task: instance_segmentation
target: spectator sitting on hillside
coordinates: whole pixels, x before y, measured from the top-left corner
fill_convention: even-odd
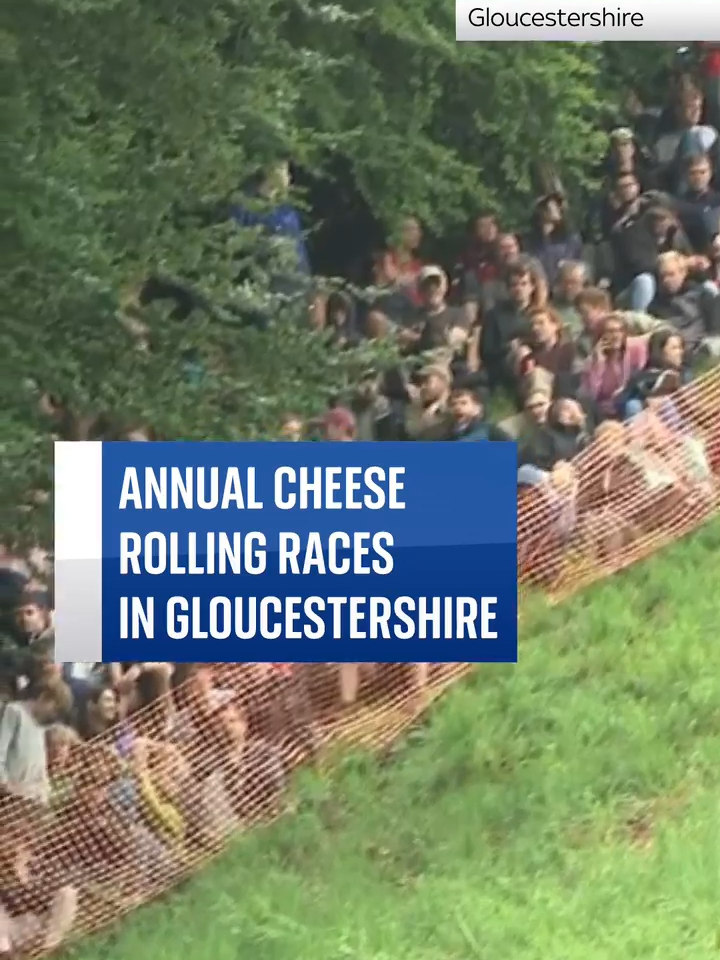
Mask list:
[[[281,432],[281,439],[292,442],[297,442],[304,439],[305,425],[303,418],[297,414],[293,413],[287,413],[282,417]]]
[[[447,302],[448,284],[447,276],[441,268],[436,266],[428,266],[423,268],[419,275],[417,284],[420,303],[417,316],[416,336],[406,342],[419,352],[423,352],[445,348],[450,348],[452,352],[467,340],[467,316],[459,307],[450,306]]]
[[[530,352],[520,363],[520,374],[523,378],[530,369],[537,367],[547,370],[556,377],[573,372],[575,363],[575,346],[565,331],[561,318],[552,307],[548,306],[530,313],[531,335],[527,342]]]
[[[624,219],[617,224],[611,237],[614,265],[613,288],[616,292],[618,306],[634,311],[646,311],[657,290],[655,274],[658,256],[663,252],[676,251],[688,256],[692,254],[692,249],[675,216],[668,208],[640,198],[630,206]]]
[[[592,404],[597,419],[615,418],[619,415],[618,400],[632,375],[644,368],[647,360],[647,337],[628,337],[626,324],[621,314],[613,313],[605,319],[600,337],[590,358],[586,361],[581,374],[580,395]]]
[[[675,203],[679,216],[691,244],[696,251],[704,251],[707,247],[710,237],[709,232],[713,221],[720,212],[720,193],[712,188],[713,171],[710,158],[705,154],[690,158],[685,168],[688,186],[682,198]]]
[[[499,429],[485,419],[485,411],[483,403],[477,392],[468,387],[458,386],[451,392],[450,401],[451,427],[448,439],[456,441],[479,441],[502,440],[506,439]]]
[[[467,243],[454,268],[454,285],[458,291],[460,300],[471,307],[469,314],[470,323],[475,320],[483,308],[487,309],[489,304],[483,294],[484,290],[499,281],[501,269],[498,253],[499,224],[495,213],[484,211],[472,219]]]
[[[24,644],[31,645],[48,637],[52,639],[53,631],[52,614],[50,600],[47,591],[37,589],[23,593],[19,600],[15,615],[17,628],[20,640]]]
[[[634,171],[620,171],[612,177],[608,187],[600,199],[599,230],[601,239],[607,241],[611,238],[614,228],[630,214],[642,193],[641,183]]]
[[[440,364],[426,366],[420,373],[421,381],[419,388],[411,389],[411,399],[406,412],[405,431],[409,440],[446,440],[450,434],[452,418],[449,405],[452,378],[448,367]]]
[[[579,235],[570,228],[568,221],[565,197],[558,193],[551,193],[540,198],[536,203],[531,230],[525,245],[526,252],[537,259],[542,264],[548,284],[552,288],[557,281],[560,264],[564,261],[582,261],[582,241]]]
[[[15,700],[0,706],[0,810],[2,810],[2,797],[17,796],[45,805],[49,798],[49,786],[44,725],[69,712],[71,705],[71,695],[66,685],[58,679],[40,684],[29,686]]]
[[[114,689],[110,684],[97,686],[89,691],[78,712],[77,725],[79,732],[84,739],[89,740],[113,728],[120,718],[119,701]]]
[[[712,356],[720,356],[720,300],[702,285],[690,279],[686,258],[675,252],[661,254],[657,262],[660,286],[649,308],[650,315],[669,323],[682,336],[687,354],[691,359],[701,348]]]
[[[346,408],[337,406],[329,410],[323,419],[322,427],[324,440],[334,442],[344,442],[356,440],[357,427],[355,418],[351,411]]]
[[[679,146],[674,165],[674,179],[673,193],[678,197],[683,198],[694,189],[690,178],[689,172],[695,161],[707,158],[711,171],[711,185],[715,181],[720,160],[720,136],[714,127],[703,124],[689,129],[684,134]]]
[[[371,298],[361,309],[360,325],[365,335],[371,339],[379,339],[387,334],[394,327],[402,328],[412,324],[415,318],[416,308],[405,287],[399,283],[400,274],[392,252],[386,249],[375,253],[372,258],[371,281]]]
[[[488,314],[482,324],[480,339],[480,353],[483,367],[491,389],[502,387],[515,390],[511,353],[515,343],[531,336],[530,314],[546,305],[548,292],[544,276],[529,257],[521,257],[509,267],[506,273],[509,291],[509,299],[498,303]]]
[[[552,302],[553,307],[559,316],[566,332],[573,338],[580,333],[582,326],[582,321],[577,309],[576,300],[588,283],[588,269],[585,263],[578,261],[567,261],[560,264],[557,284],[553,293]]]
[[[341,291],[335,291],[328,297],[326,305],[326,323],[325,328],[331,335],[333,344],[340,348],[350,348],[356,346],[360,340],[360,336],[357,325],[356,309],[352,298],[347,294]]]
[[[654,163],[661,185],[672,192],[676,186],[676,162],[680,145],[685,134],[701,125],[703,110],[703,94],[689,77],[681,77],[671,94],[670,110],[664,114],[652,149]]]
[[[471,220],[468,240],[455,268],[455,274],[460,282],[464,284],[463,279],[469,274],[471,279],[480,285],[497,279],[499,272],[497,253],[497,242],[499,235],[499,225],[497,216],[492,211],[482,211]]]
[[[544,482],[549,472],[558,464],[572,460],[589,442],[584,411],[578,402],[569,398],[560,398],[553,403],[549,411],[546,423],[520,444],[518,481],[526,486]]]
[[[709,249],[709,256],[710,266],[707,272],[705,280],[705,286],[708,292],[716,296],[720,296],[720,219],[714,228],[716,231],[710,242]]]
[[[406,399],[405,385],[403,382],[397,395],[393,396],[391,370],[386,374],[380,374],[371,369],[358,384],[352,396],[352,410],[356,418],[358,440],[390,441],[403,439],[404,408]]]
[[[552,401],[554,378],[549,372],[541,368],[536,368],[526,376],[523,386],[525,392],[522,411],[499,422],[499,428],[506,437],[513,440],[525,441],[547,422],[547,418]]]
[[[652,176],[649,158],[641,147],[631,127],[617,127],[610,132],[608,151],[601,165],[600,173],[611,180],[622,174],[633,174],[638,180],[642,192],[652,187]]]
[[[523,256],[518,238],[514,233],[500,233],[496,239],[493,259],[496,265],[496,275],[481,281],[471,274],[466,274],[462,292],[463,307],[471,324],[484,318],[491,309],[509,297],[509,271]],[[537,268],[538,274],[543,274],[542,266],[533,258],[525,258]]]
[[[3,839],[3,849],[0,853],[0,958],[12,958],[24,955],[51,952],[61,944],[70,931],[75,919],[78,903],[78,892],[75,887],[59,878],[55,863],[37,849],[37,829],[33,824],[20,822]]]
[[[652,334],[649,340],[648,359],[644,368],[633,375],[624,388],[619,403],[625,417],[630,418],[641,412],[653,398],[670,395],[691,380],[691,372],[685,364],[684,346],[682,337],[671,329],[665,329]]]
[[[575,338],[576,361],[582,363],[591,356],[599,339],[602,335],[602,329],[606,319],[612,311],[612,302],[608,292],[597,287],[585,287],[576,299],[576,306],[581,322],[581,329]]]
[[[418,255],[423,237],[422,225],[416,216],[407,216],[400,225],[398,241],[389,252],[399,285],[407,294],[414,304],[419,305],[420,299],[417,287],[417,281],[424,264]]]

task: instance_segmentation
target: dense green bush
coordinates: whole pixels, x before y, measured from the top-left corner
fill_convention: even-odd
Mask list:
[[[255,437],[272,431],[283,408],[311,409],[354,376],[367,357],[335,356],[311,333],[302,314],[279,319],[264,334],[242,328],[231,311],[248,293],[233,282],[253,240],[209,217],[261,163],[287,154],[318,178],[340,157],[372,212],[391,229],[403,211],[413,210],[438,231],[453,228],[480,204],[490,203],[517,217],[533,192],[538,165],[558,165],[567,183],[580,183],[603,146],[598,127],[606,113],[602,52],[595,45],[551,43],[455,44],[452,7],[428,2],[320,3],[315,0],[31,0],[5,5],[0,22],[3,127],[0,238],[3,256],[0,338],[0,387],[3,411],[0,432],[0,528],[6,536],[37,522],[37,511],[17,511],[29,490],[49,485],[51,450],[37,406],[38,391],[52,391],[67,399],[75,412],[111,411],[152,423],[163,435],[179,437]],[[117,317],[123,292],[152,271],[191,279],[205,297],[224,309],[178,324],[158,311],[150,318],[150,349],[140,353]],[[200,388],[183,376],[184,357],[198,355],[212,372]],[[262,277],[255,277],[255,296],[263,297]]]

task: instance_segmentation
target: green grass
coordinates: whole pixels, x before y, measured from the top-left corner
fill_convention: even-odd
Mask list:
[[[720,923],[720,523],[715,522],[689,541],[555,609],[534,608],[523,631],[518,667],[485,666],[450,694],[392,756],[379,763],[365,757],[344,758],[326,775],[306,773],[299,784],[297,814],[240,840],[213,867],[165,901],[141,911],[108,936],[81,943],[76,955],[83,960],[488,960],[703,960],[718,956]]]

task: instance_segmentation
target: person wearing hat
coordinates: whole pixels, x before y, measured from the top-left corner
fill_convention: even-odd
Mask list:
[[[405,414],[405,433],[409,440],[427,441],[448,439],[453,421],[449,407],[449,398],[452,379],[449,367],[436,363],[425,366],[420,373],[420,386],[411,392],[411,400]]]
[[[447,275],[441,267],[434,265],[427,265],[421,270],[418,279],[418,292],[420,304],[416,317],[416,324],[405,344],[418,352],[424,352],[441,348],[450,347],[455,351],[464,344],[467,338],[468,317],[460,307],[449,306],[446,299],[449,287]]]
[[[619,126],[612,130],[609,137],[609,147],[602,166],[601,174],[613,180],[621,174],[634,174],[637,178],[643,191],[652,187],[652,172],[649,158],[641,148],[633,130],[627,126]]]

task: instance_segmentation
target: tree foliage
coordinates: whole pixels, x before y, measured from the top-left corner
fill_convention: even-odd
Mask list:
[[[247,307],[248,283],[237,283],[239,264],[249,265],[253,295],[267,304],[266,279],[253,258],[257,235],[229,227],[213,214],[260,164],[288,155],[317,177],[329,176],[334,159],[342,157],[357,188],[390,232],[404,210],[416,212],[438,231],[453,229],[482,203],[519,217],[534,189],[538,163],[555,164],[570,182],[582,182],[602,145],[596,129],[606,109],[600,54],[594,45],[547,43],[456,44],[451,7],[426,0],[328,3],[306,0],[30,0],[5,5],[0,17],[3,125],[0,242],[3,258],[0,330],[0,381],[2,390],[0,524],[4,539],[39,524],[39,511],[23,507],[30,491],[49,487],[52,449],[37,397],[47,390],[64,398],[78,415],[104,410],[152,424],[168,438],[271,436],[283,409],[316,410],[329,392],[345,388],[368,362],[368,350],[334,354],[310,327],[300,305],[271,306],[274,319],[264,332],[249,328],[237,319]],[[141,316],[150,332],[143,350],[118,319],[124,297],[151,273],[186,278],[214,308],[178,323],[156,308]],[[200,358],[207,373],[201,385],[190,381],[183,367],[189,355]]]

